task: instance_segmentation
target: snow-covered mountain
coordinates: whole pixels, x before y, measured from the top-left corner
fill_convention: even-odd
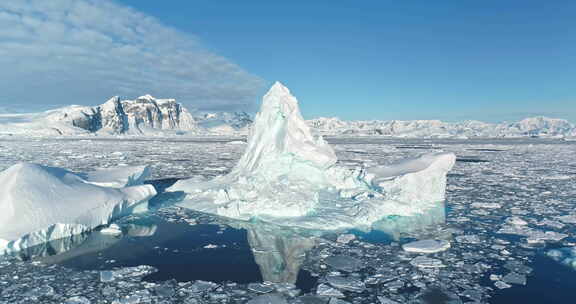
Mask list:
[[[212,133],[219,134],[247,134],[248,128],[253,122],[249,114],[245,112],[195,112],[193,115],[195,120],[200,127]]]
[[[151,135],[160,136],[183,135],[246,135],[252,123],[251,116],[245,112],[232,112],[216,111],[210,112],[189,110],[173,99],[160,99],[145,95],[132,100],[122,99],[116,96],[95,107],[74,105],[39,113],[25,114],[0,114],[0,135],[49,136],[88,135]],[[347,121],[336,118],[327,118],[323,117],[306,121],[315,133],[332,136],[384,136],[406,138],[461,138],[484,137],[488,138],[503,137],[563,137],[567,139],[576,137],[576,126],[566,120],[542,117],[527,118],[517,122],[487,123],[478,121],[446,122],[435,120],[414,120],[410,121],[390,120]]]
[[[491,123],[486,123],[478,121],[467,121],[451,123],[434,120],[424,120],[402,121],[398,120],[384,121],[379,120],[361,121],[346,121],[335,118],[320,118],[308,120],[308,124],[320,134],[336,136],[341,135],[378,135],[395,137],[418,138],[458,138],[481,137],[524,137],[529,136],[552,137],[567,137],[576,135],[576,126],[566,120],[543,117],[532,117],[517,122]]]
[[[149,95],[145,95],[132,100],[122,100],[117,96],[111,98],[103,104],[94,107],[73,105],[40,113],[24,114],[0,114],[0,134],[26,135],[39,136],[96,134],[103,135],[135,135],[216,134],[239,134],[246,131],[247,126],[252,122],[248,114],[241,112],[232,113],[226,112],[199,112],[193,114],[174,99],[158,99]]]
[[[107,134],[146,134],[158,131],[193,131],[199,128],[191,114],[180,104],[173,99],[157,99],[149,95],[145,95],[133,100],[122,100],[117,96],[113,97],[101,105],[94,107],[72,106],[50,111],[46,117],[46,121],[54,123],[68,123],[75,127],[85,131]]]

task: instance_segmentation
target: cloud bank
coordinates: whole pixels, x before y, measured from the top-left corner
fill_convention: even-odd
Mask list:
[[[188,106],[201,109],[238,109],[253,105],[264,82],[227,59],[211,52],[196,38],[164,25],[154,18],[127,7],[108,0],[2,0],[0,5],[0,81],[2,88],[0,95],[0,105],[18,104],[25,108],[44,108],[48,105],[81,104],[94,105],[113,95],[119,95],[131,98],[149,93],[157,97],[176,98]]]

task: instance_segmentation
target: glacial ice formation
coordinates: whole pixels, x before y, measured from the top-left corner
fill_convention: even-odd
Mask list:
[[[290,226],[317,229],[338,229],[356,227],[366,227],[386,216],[412,216],[423,212],[444,200],[447,173],[455,163],[454,153],[438,153],[428,154],[392,165],[361,168],[351,170],[337,165],[337,158],[331,146],[320,137],[314,137],[300,114],[298,102],[286,87],[277,81],[264,97],[260,111],[256,116],[244,154],[229,174],[209,180],[197,177],[177,182],[168,191],[183,191],[186,195],[180,205],[203,212],[212,213],[228,217],[247,220],[257,217],[265,221]]]
[[[148,172],[147,167],[126,167],[122,169],[107,169],[79,175],[63,169],[28,163],[19,163],[0,173],[0,251],[16,251],[48,241],[79,234],[96,227],[106,224],[123,215],[147,209],[147,201],[157,194],[153,186],[140,184]]]

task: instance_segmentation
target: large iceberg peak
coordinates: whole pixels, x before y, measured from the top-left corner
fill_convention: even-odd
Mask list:
[[[251,130],[246,151],[235,169],[236,172],[266,173],[266,175],[272,174],[276,176],[282,175],[295,163],[304,164],[319,169],[325,169],[333,165],[337,160],[334,150],[320,137],[316,138],[312,135],[309,127],[304,120],[300,112],[297,100],[283,84],[277,81],[263,98],[261,109],[257,114]]]
[[[440,153],[422,156],[393,165],[351,169],[335,164],[337,160],[334,150],[320,137],[314,137],[300,113],[297,100],[283,84],[276,82],[263,98],[260,112],[256,115],[244,155],[230,174],[207,180],[195,177],[175,183],[168,191],[186,193],[179,205],[203,212],[212,213],[232,218],[248,220],[256,217],[260,220],[288,226],[318,229],[337,229],[368,226],[387,216],[412,216],[437,207],[445,199],[446,175],[455,163],[454,153]]]

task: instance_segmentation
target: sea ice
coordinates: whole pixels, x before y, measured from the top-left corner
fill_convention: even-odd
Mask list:
[[[353,277],[335,276],[328,276],[326,279],[329,284],[337,288],[348,291],[357,292],[361,292],[365,290],[365,286],[363,282],[358,279]]]
[[[411,265],[422,268],[436,268],[445,267],[441,260],[436,259],[427,257],[425,256],[418,256],[411,260],[410,263]]]
[[[320,137],[314,137],[300,113],[297,100],[286,87],[276,82],[264,97],[260,111],[256,116],[244,154],[229,174],[206,181],[196,178],[179,181],[167,190],[186,193],[185,198],[178,205],[199,211],[216,214],[232,218],[247,220],[257,217],[262,220],[288,226],[318,229],[339,229],[355,227],[366,227],[386,216],[410,216],[422,213],[445,199],[446,175],[455,163],[454,153],[431,153],[390,165],[351,169],[336,165],[337,159],[333,148]]]
[[[96,185],[76,174],[64,169],[26,163],[19,163],[0,173],[0,251],[15,251],[52,240],[79,234],[99,226],[104,225],[121,216],[146,209],[148,200],[157,194],[152,185],[139,185],[128,187],[105,187]],[[133,168],[127,167],[129,172],[126,176],[135,174]],[[105,174],[97,174],[102,182]],[[115,172],[116,178],[122,174]],[[117,186],[118,179],[113,179]],[[140,172],[139,176],[145,175]]]
[[[450,242],[443,240],[422,240],[418,241],[412,242],[402,245],[403,250],[408,252],[423,253],[434,253],[444,251],[450,248]]]

